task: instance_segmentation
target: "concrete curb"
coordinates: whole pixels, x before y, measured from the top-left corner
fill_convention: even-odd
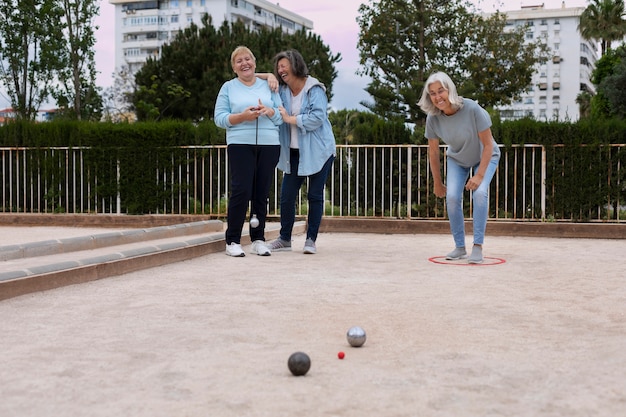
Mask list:
[[[219,232],[223,230],[223,222],[216,220],[194,222],[149,228],[145,229],[120,231],[77,237],[26,243],[21,245],[12,245],[0,246],[0,261],[58,254],[93,249],[139,242],[149,240],[155,240],[189,235]]]
[[[222,230],[223,226],[220,221],[220,232],[205,236],[195,237],[182,241],[168,242],[161,244],[144,246],[124,251],[116,251],[74,261],[66,261],[38,266],[31,268],[0,273],[0,301],[11,298],[39,291],[43,291],[70,285],[82,283],[181,261],[213,253],[224,251],[225,245],[224,237]],[[273,223],[267,223],[265,234],[267,241],[278,237],[280,225]],[[293,234],[300,234],[304,232],[306,227],[304,222],[297,222],[294,227]],[[243,234],[241,243],[245,245],[250,243],[249,235]]]

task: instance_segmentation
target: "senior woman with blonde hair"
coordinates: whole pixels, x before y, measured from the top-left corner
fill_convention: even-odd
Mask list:
[[[230,184],[227,214],[226,255],[237,257],[245,256],[241,243],[242,229],[246,219],[249,202],[252,198],[252,212],[258,217],[258,226],[254,228],[251,220],[249,233],[252,241],[252,252],[262,256],[270,255],[271,251],[266,244],[264,233],[267,210],[266,203],[280,152],[279,135],[278,126],[283,123],[279,108],[282,104],[279,94],[271,91],[266,80],[256,78],[256,60],[253,53],[246,46],[239,46],[231,54],[231,66],[237,77],[222,84],[216,101],[214,119],[217,126],[226,129],[227,150],[230,178]]]
[[[455,243],[455,249],[445,257],[450,260],[466,258],[464,219],[463,208],[463,191],[467,190],[473,192],[473,247],[468,262],[474,264],[483,263],[482,251],[489,207],[489,185],[496,171],[500,157],[500,150],[492,135],[490,115],[475,101],[459,96],[455,85],[448,75],[442,72],[435,72],[427,80],[418,104],[427,115],[425,136],[428,140],[430,166],[433,177],[435,195],[441,198],[445,196],[451,232]],[[447,145],[447,168],[446,185],[442,179],[440,160],[440,140]]]

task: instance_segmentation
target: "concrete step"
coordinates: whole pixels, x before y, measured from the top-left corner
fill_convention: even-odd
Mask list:
[[[117,231],[67,238],[54,239],[17,244],[0,245],[0,261],[60,254],[121,245],[146,241],[179,237],[198,234],[223,232],[223,222],[216,220],[209,220],[195,222],[148,228]]]
[[[65,238],[20,244],[0,246],[0,300],[39,291],[95,280],[180,261],[225,250],[223,222],[216,220],[206,221],[136,230],[116,231],[70,238]],[[277,238],[280,227],[279,223],[267,223],[265,234],[267,240]],[[305,229],[305,222],[297,222],[294,228],[294,234],[302,233]],[[250,244],[249,236],[245,231],[241,241],[242,245]]]

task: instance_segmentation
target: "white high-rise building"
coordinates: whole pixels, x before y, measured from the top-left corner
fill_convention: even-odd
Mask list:
[[[543,5],[526,6],[519,10],[506,12],[507,18],[507,26],[512,28],[521,26],[525,27],[527,42],[544,39],[551,51],[553,57],[540,65],[532,80],[532,84],[528,92],[524,93],[519,101],[515,101],[511,105],[499,107],[502,120],[512,120],[529,117],[542,121],[577,121],[579,117],[579,107],[575,100],[581,92],[595,93],[595,89],[590,80],[597,58],[597,44],[583,39],[578,30],[580,17],[585,8],[581,7],[570,8],[544,9]]]
[[[244,22],[249,28],[258,29],[262,27],[272,28],[281,27],[285,33],[293,33],[301,29],[312,30],[314,25],[312,21],[265,0],[109,0],[115,7],[115,63],[116,71],[126,68],[134,73],[141,68],[148,57],[159,55],[161,46],[173,40],[180,31],[189,26],[192,22],[200,26],[202,16],[207,13],[212,17],[214,26],[219,27],[224,21],[235,22],[239,20]]]

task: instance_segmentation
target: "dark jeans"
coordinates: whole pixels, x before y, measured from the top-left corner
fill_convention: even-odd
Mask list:
[[[281,218],[281,226],[280,235],[282,240],[291,241],[292,231],[295,222],[296,202],[297,197],[304,180],[308,178],[308,192],[307,196],[308,202],[307,237],[315,241],[317,237],[324,209],[324,187],[335,157],[331,156],[325,163],[321,170],[314,174],[307,176],[297,176],[299,161],[299,151],[295,149],[291,149],[290,156],[290,164],[291,174],[285,174],[282,183],[280,202]]]
[[[260,240],[265,240],[264,235],[265,222],[267,213],[267,201],[280,151],[280,145],[261,146],[249,145],[228,145],[227,149],[230,177],[230,184],[227,219],[227,228],[225,236],[226,244],[241,243],[242,228],[245,222],[250,199],[252,202],[252,213],[256,214],[259,221],[259,227],[249,229],[251,241]]]

